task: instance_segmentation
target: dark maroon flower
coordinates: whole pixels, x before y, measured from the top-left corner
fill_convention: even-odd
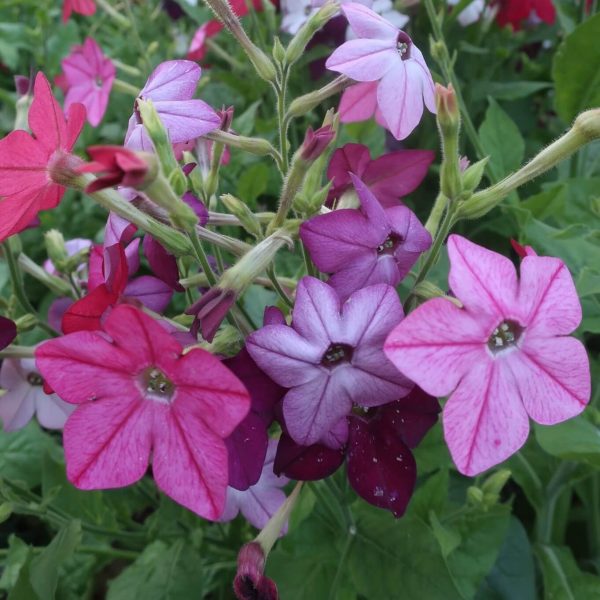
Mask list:
[[[264,576],[264,569],[266,560],[264,552],[259,543],[254,541],[244,545],[239,552],[237,563],[238,564],[237,571],[233,584],[235,594],[238,600],[278,600],[278,593],[276,585],[272,580]]]
[[[193,305],[186,309],[186,314],[195,316],[194,322],[191,329],[193,335],[197,335],[199,330],[206,341],[212,341],[220,325],[235,302],[236,298],[236,294],[231,290],[225,290],[214,286],[201,296]]]
[[[413,192],[421,183],[425,177],[435,155],[432,151],[424,150],[401,150],[385,154],[372,161],[369,150],[365,145],[351,143],[339,148],[333,153],[327,172],[327,177],[334,182],[328,197],[328,204],[341,197],[347,190],[352,189],[351,172],[361,179],[378,199],[384,207],[397,206],[402,198]]]
[[[16,337],[17,333],[17,329],[15,323],[11,320],[0,315],[0,350],[6,348]]]
[[[314,131],[311,126],[307,129],[304,141],[300,149],[300,155],[303,160],[312,162],[320,156],[335,137],[335,131],[331,125],[325,125]]]
[[[85,192],[90,193],[119,185],[136,188],[145,184],[151,175],[149,171],[153,169],[140,154],[120,146],[103,145],[105,146],[93,146],[88,148],[88,153],[93,161],[83,165],[76,170],[79,172],[104,173],[87,186]]]

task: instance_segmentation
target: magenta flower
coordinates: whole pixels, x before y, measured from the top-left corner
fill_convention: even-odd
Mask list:
[[[461,309],[442,297],[427,301],[407,317],[389,336],[385,346],[386,354],[404,374],[434,396],[451,396],[444,408],[443,419],[445,438],[458,469],[466,475],[475,475],[501,462],[517,451],[526,441],[529,430],[528,415],[536,422],[546,425],[556,424],[582,412],[590,398],[590,376],[588,359],[582,343],[569,336],[581,322],[581,308],[572,278],[564,264],[558,258],[529,256],[522,260],[519,279],[511,261],[507,258],[476,245],[457,235],[449,237],[448,248],[451,263],[449,285],[463,305]]]
[[[59,105],[53,96],[50,85],[44,74],[40,72],[36,77],[34,87],[34,98],[29,111],[28,120],[32,135],[22,130],[13,131],[0,141],[0,236],[0,241],[25,229],[41,210],[51,209],[58,205],[66,189],[57,180],[61,170],[80,162],[69,154],[81,131],[85,118],[85,108],[80,104],[72,104],[66,119]]]
[[[3,360],[0,372],[0,387],[7,391],[0,398],[0,416],[4,431],[15,431],[25,427],[35,414],[40,425],[49,429],[62,429],[68,417],[73,411],[74,407],[60,399],[56,394],[47,395],[44,390],[42,378],[35,368],[35,363],[33,359],[25,359],[21,360],[8,358]]]
[[[73,47],[69,56],[64,59],[61,63],[65,76],[67,90],[64,105],[65,111],[76,101],[86,106],[88,122],[95,127],[100,123],[107,107],[110,93],[116,74],[115,66],[109,58],[105,56],[96,41],[91,38],[87,38],[83,45]]]
[[[130,306],[117,306],[105,320],[101,332],[78,332],[45,342],[36,349],[36,361],[40,372],[61,398],[78,406],[65,425],[63,439],[69,480],[79,489],[102,489],[123,487],[138,481],[145,473],[152,455],[152,472],[158,487],[174,500],[203,517],[214,520],[219,518],[224,508],[227,484],[227,451],[224,440],[249,412],[250,399],[242,383],[215,357],[197,347],[183,354],[183,347],[158,323],[142,312]]]
[[[368,147],[361,144],[348,143],[334,152],[330,161],[327,172],[327,177],[333,183],[328,196],[328,204],[340,197],[348,190],[353,189],[351,172],[363,181],[384,207],[390,207],[397,206],[403,197],[409,195],[422,183],[435,156],[432,151],[424,150],[401,150],[387,153],[372,161]]]
[[[340,121],[343,123],[350,123],[368,120],[374,117],[377,123],[383,127],[387,128],[387,124],[378,106],[377,95],[378,81],[364,82],[357,83],[346,88],[343,92],[340,100],[339,109]]]
[[[365,6],[355,3],[342,5],[342,10],[348,19],[351,27],[358,38],[347,42],[338,48],[329,58],[326,64],[327,68],[344,74],[360,82],[380,81],[377,88],[377,99],[378,105],[390,131],[398,139],[405,139],[418,124],[422,116],[424,103],[431,112],[435,113],[435,91],[430,72],[419,49],[415,46],[409,36]]]
[[[319,270],[332,275],[328,283],[336,290],[341,299],[345,299],[355,291],[366,286],[381,283],[396,286],[410,270],[422,252],[431,246],[431,237],[411,210],[403,206],[384,209],[373,194],[359,178],[350,174],[360,200],[362,209],[342,209],[316,216],[304,222],[300,228],[300,238],[308,250],[311,258]]]
[[[284,430],[279,442],[274,464],[274,472],[302,481],[322,479],[332,474],[346,459],[348,479],[355,492],[372,505],[389,510],[397,517],[404,514],[414,488],[417,474],[416,465],[411,449],[415,448],[437,420],[440,409],[437,400],[415,387],[408,396],[398,401],[365,411],[361,414],[356,411],[348,417],[349,433],[347,442],[343,448],[335,450],[320,444],[301,446],[295,443]]]
[[[5,348],[14,341],[17,335],[17,329],[15,324],[12,320],[2,316],[0,316],[0,350]]]
[[[208,104],[198,99],[192,99],[201,75],[201,69],[196,63],[186,60],[175,60],[161,63],[153,72],[140,92],[139,98],[152,100],[173,144],[185,142],[199,137],[220,127],[221,121],[220,117]],[[131,150],[153,151],[153,146],[145,131],[138,111],[134,108],[134,113],[130,119],[124,145]]]
[[[71,13],[73,12],[87,16],[93,15],[96,11],[96,6],[94,0],[63,0],[62,20],[65,24],[70,17]]]
[[[289,433],[298,444],[308,445],[321,441],[331,446],[335,445],[329,432],[346,419],[354,404],[364,407],[377,406],[406,395],[414,385],[399,373],[385,357],[382,350],[383,342],[389,332],[403,317],[402,307],[394,289],[385,285],[376,285],[357,291],[343,305],[333,288],[315,278],[305,276],[298,284],[291,328],[284,324],[268,325],[250,335],[247,340],[247,349],[260,368],[281,386],[290,388],[283,400],[283,417]]]
[[[258,482],[242,492],[230,486],[227,490],[227,497],[225,509],[220,519],[223,522],[231,521],[241,512],[248,522],[258,529],[262,529],[285,501],[286,496],[282,489],[290,480],[285,477],[275,475],[273,471],[273,464],[277,448],[277,441],[272,439],[269,443],[263,468]],[[284,528],[283,533],[288,529]]]

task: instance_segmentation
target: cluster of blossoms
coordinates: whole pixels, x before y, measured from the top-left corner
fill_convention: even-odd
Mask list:
[[[0,375],[0,417],[6,432],[21,428],[36,414],[41,426],[62,429],[68,480],[83,490],[130,486],[151,470],[157,486],[175,501],[206,519],[228,521],[241,512],[255,527],[264,528],[285,502],[289,480],[312,481],[328,477],[345,463],[350,484],[361,498],[400,517],[405,513],[418,476],[413,450],[441,415],[445,438],[458,471],[471,477],[502,462],[526,443],[530,419],[549,426],[581,413],[590,399],[590,372],[584,345],[570,335],[581,322],[581,308],[571,276],[562,261],[527,250],[518,271],[509,259],[453,234],[447,244],[450,266],[447,296],[440,291],[406,314],[396,287],[410,282],[411,271],[432,247],[432,233],[403,201],[422,183],[435,156],[430,150],[397,150],[372,159],[367,147],[351,143],[335,150],[327,164],[328,185],[319,205],[295,228],[278,215],[300,193],[304,177],[336,137],[331,121],[308,135],[291,162],[273,231],[264,231],[234,199],[226,198],[236,216],[261,242],[253,248],[206,228],[220,216],[209,208],[225,143],[270,154],[271,147],[231,131],[232,109],[216,110],[195,96],[208,39],[224,27],[220,21],[209,21],[195,34],[188,60],[170,60],[156,67],[135,100],[122,146],[91,146],[87,164],[72,151],[86,119],[94,127],[104,118],[116,69],[94,40],[87,39],[62,61],[63,75],[56,81],[65,93],[63,112],[44,73],[36,76],[28,118],[30,133],[18,129],[0,140],[0,241],[35,225],[38,212],[57,207],[67,186],[83,191],[110,210],[103,245],[77,239],[64,244],[62,259],[45,264],[49,278],[74,285],[76,295],[57,298],[50,309],[49,323],[60,335],[35,347],[35,360],[4,359]],[[375,118],[399,141],[408,137],[428,111],[436,113],[436,90],[426,59],[402,27],[408,22],[385,1],[340,2],[338,18],[349,24],[349,33],[325,62],[327,69],[347,77],[339,108],[343,122]],[[314,270],[280,293],[293,309],[266,308],[263,326],[247,334],[238,353],[215,351],[226,315],[236,324],[235,303],[249,284],[271,271],[274,254],[296,236]],[[173,295],[184,291],[176,257],[187,253],[199,259],[203,289],[186,310],[195,320],[166,317]],[[548,22],[555,17],[542,2],[499,3],[498,21],[518,26],[534,12]],[[324,2],[282,2],[284,30],[294,35],[318,13]],[[203,254],[200,237],[226,246],[242,258],[232,268]],[[0,316],[0,349],[11,348],[19,324]],[[93,14],[93,1],[65,1],[63,13]],[[465,8],[464,23],[476,21],[485,4],[477,1]],[[248,13],[248,2],[231,2],[231,19]],[[152,273],[138,276],[141,248]],[[442,412],[438,399],[448,397]]]

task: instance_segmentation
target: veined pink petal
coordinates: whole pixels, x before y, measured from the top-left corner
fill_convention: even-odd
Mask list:
[[[589,402],[591,391],[589,362],[585,348],[580,341],[572,337],[537,338],[527,331],[520,347],[519,360],[512,360],[510,364],[524,405],[529,415],[534,421],[546,425],[556,424],[580,414]]]
[[[582,315],[581,306],[572,277],[563,262],[557,258],[533,256],[526,256],[521,263],[520,272],[520,281],[518,302],[523,307],[523,314],[527,315],[523,324],[527,326],[528,331],[538,336],[566,335],[575,330],[581,321]]]
[[[497,326],[503,319],[511,318],[519,321],[525,326],[523,310],[517,304],[518,284],[516,271],[513,264],[508,258],[473,243],[458,235],[451,235],[448,240],[448,251],[451,263],[449,278],[449,283],[454,295],[458,297],[467,309],[495,317],[498,322],[493,324]]]
[[[387,71],[380,81],[377,92],[378,105],[385,119],[389,129],[396,139],[405,139],[419,123],[423,113],[423,103],[421,91],[420,80],[413,77],[408,66],[410,61],[400,61]]]
[[[219,518],[224,508],[228,478],[227,451],[224,441],[206,426],[205,422],[195,414],[189,412],[175,400],[170,411],[166,405],[156,405],[153,435],[153,475],[158,487],[177,502],[207,519],[214,520]]]
[[[69,418],[64,429],[63,438],[67,467],[67,478],[79,489],[101,489],[121,487],[132,484],[140,479],[146,471],[150,454],[153,417],[153,407],[152,403],[129,397],[125,394],[116,395],[81,405]]]
[[[67,148],[67,130],[65,117],[61,108],[52,93],[50,84],[42,72],[37,73],[34,85],[34,99],[29,110],[28,119],[30,128],[35,137],[48,152],[48,155],[59,148]]]
[[[155,101],[155,107],[164,125],[167,129],[172,143],[178,143],[199,137],[218,128],[220,124],[220,119],[216,112],[206,103],[201,100],[188,100],[180,101]]]
[[[326,62],[326,68],[342,73],[360,82],[369,82],[379,80],[391,69],[401,61],[394,44],[393,45],[387,40],[370,39],[372,40],[356,39],[345,43],[333,52]]]
[[[388,337],[384,347],[386,355],[402,373],[415,382],[428,393],[437,397],[446,396],[454,390],[462,378],[478,363],[486,362],[488,356],[486,346],[489,335],[489,325],[474,318],[468,311],[457,308],[449,300],[437,298],[428,301],[407,316],[392,332]]]
[[[519,360],[517,352],[513,352],[502,359],[494,360],[490,357],[486,360],[479,360],[471,365],[471,369],[463,379],[444,407],[443,422],[445,438],[455,463],[460,472],[469,476],[473,476],[503,461],[520,449],[527,439],[529,428],[528,416],[521,401],[517,382],[511,366]]]
[[[395,45],[399,30],[388,21],[383,18],[368,7],[354,2],[343,4],[342,10],[355,34],[360,38],[376,39],[381,40],[388,40]]]
[[[423,99],[425,105],[431,113],[436,114],[435,87],[430,71],[420,50],[413,44],[411,47],[411,61],[407,61],[412,75],[421,81],[421,87]]]
[[[246,348],[259,367],[277,383],[285,387],[290,387],[307,383],[319,375],[320,370],[317,366],[321,360],[323,353],[327,348],[315,347],[290,327],[286,325],[271,325],[262,328],[248,336]]]
[[[377,105],[377,81],[357,83],[345,89],[340,100],[339,111],[341,123],[349,123],[358,122],[370,119],[375,113]],[[361,175],[361,173],[356,174]]]
[[[174,60],[161,63],[153,72],[148,79],[146,84],[140,93],[141,98],[151,99],[155,102],[161,101],[188,100],[194,95],[199,80],[201,75],[201,67],[194,62],[187,60]]]

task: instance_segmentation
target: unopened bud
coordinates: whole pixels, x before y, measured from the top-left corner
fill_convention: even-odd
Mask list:
[[[334,16],[339,12],[339,5],[334,2],[329,2],[323,6],[313,15],[306,21],[290,42],[285,54],[285,60],[286,64],[290,65],[297,61],[303,54],[308,44],[317,32]]]
[[[314,131],[310,126],[307,130],[304,141],[300,149],[300,154],[299,155],[302,160],[309,162],[313,162],[320,156],[335,137],[335,129],[330,125],[325,125]]]
[[[484,495],[481,489],[474,486],[470,486],[467,490],[467,501],[470,505],[478,507],[482,506],[484,499]]]
[[[61,232],[55,229],[47,231],[44,235],[44,238],[47,254],[57,270],[61,271],[68,257],[64,238]]]
[[[586,137],[587,141],[591,141],[600,138],[600,108],[589,110],[580,114],[575,120],[573,127]]]
[[[505,485],[511,477],[511,471],[507,469],[500,469],[488,477],[484,482],[481,487],[483,493],[485,498],[486,505],[490,507],[498,503],[500,496],[500,494]]]
[[[460,122],[460,115],[455,92],[451,83],[447,88],[436,82],[435,88],[436,92],[436,101],[437,117],[440,127],[445,129],[450,128],[458,129]]]
[[[236,216],[246,231],[258,239],[262,238],[262,229],[260,223],[254,214],[245,203],[234,196],[230,194],[225,194],[221,196],[221,200],[225,205],[231,214]]]
[[[167,178],[170,185],[177,196],[182,196],[186,192],[187,188],[187,179],[183,172],[182,172],[181,168],[177,167],[171,171]]]
[[[462,176],[464,191],[471,193],[476,190],[479,186],[484,174],[486,166],[489,160],[489,156],[469,166],[465,171]]]
[[[278,37],[276,36],[274,40],[273,48],[272,53],[273,57],[278,64],[283,64],[285,57],[286,52],[284,47]]]

